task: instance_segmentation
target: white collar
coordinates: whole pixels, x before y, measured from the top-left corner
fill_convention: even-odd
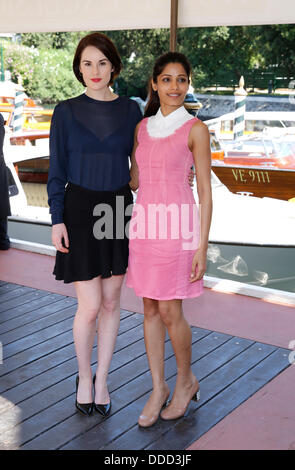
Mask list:
[[[187,112],[184,106],[182,106],[168,115],[164,117],[160,107],[157,114],[148,118],[147,127],[148,133],[150,137],[163,138],[173,134],[176,130],[180,128],[184,123],[194,118],[194,116]]]

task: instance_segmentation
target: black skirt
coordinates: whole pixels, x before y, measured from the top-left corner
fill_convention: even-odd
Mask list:
[[[116,191],[96,191],[85,189],[69,182],[66,189],[64,204],[64,222],[68,231],[69,243],[69,253],[62,253],[57,250],[55,266],[53,273],[57,280],[62,280],[66,283],[89,280],[99,276],[106,279],[114,275],[121,275],[126,273],[128,258],[128,227],[131,216],[133,200],[132,192],[128,184]]]

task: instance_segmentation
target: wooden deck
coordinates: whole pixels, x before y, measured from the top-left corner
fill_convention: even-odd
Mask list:
[[[137,449],[178,450],[185,449],[192,443],[290,365],[288,358],[290,350],[193,326],[192,367],[201,384],[201,401],[197,404],[192,402],[185,418],[175,421],[165,422],[160,419],[151,429],[140,429],[137,424],[137,419],[151,390],[151,381],[145,351],[142,323],[143,315],[122,309],[120,329],[109,377],[109,386],[113,404],[111,416],[105,420],[97,414],[87,418],[77,413],[74,406],[77,365],[72,335],[72,323],[76,308],[76,299],[40,290],[0,281],[0,339],[3,350],[3,362],[0,366],[0,449],[69,449],[73,450],[100,449],[116,450],[120,449],[133,450]],[[172,392],[175,383],[176,365],[171,344],[167,337],[166,341],[165,364],[166,376]],[[96,362],[96,345],[92,357],[93,370]]]

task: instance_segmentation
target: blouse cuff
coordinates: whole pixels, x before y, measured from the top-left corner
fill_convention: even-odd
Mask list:
[[[56,213],[52,213],[54,214],[51,214],[52,221],[52,225],[54,225],[58,224],[63,223],[63,218],[62,214]]]

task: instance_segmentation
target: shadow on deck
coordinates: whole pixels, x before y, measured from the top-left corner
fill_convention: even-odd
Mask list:
[[[289,350],[243,338],[192,326],[192,369],[200,381],[201,401],[197,404],[192,401],[186,416],[180,420],[167,422],[160,420],[150,429],[140,429],[137,424],[137,419],[151,390],[151,382],[143,339],[142,314],[121,310],[121,324],[108,382],[112,400],[112,413],[106,420],[95,414],[89,418],[79,415],[74,406],[75,396],[75,379],[77,368],[72,333],[72,326],[77,299],[0,281],[0,338],[3,350],[3,362],[0,367],[0,449],[73,449],[77,450],[96,449],[137,449],[178,450],[185,449],[192,443],[290,365],[288,360]],[[176,378],[176,366],[171,343],[167,336],[165,352],[165,374],[172,393]],[[92,365],[95,370],[97,348],[95,344],[92,357]]]

